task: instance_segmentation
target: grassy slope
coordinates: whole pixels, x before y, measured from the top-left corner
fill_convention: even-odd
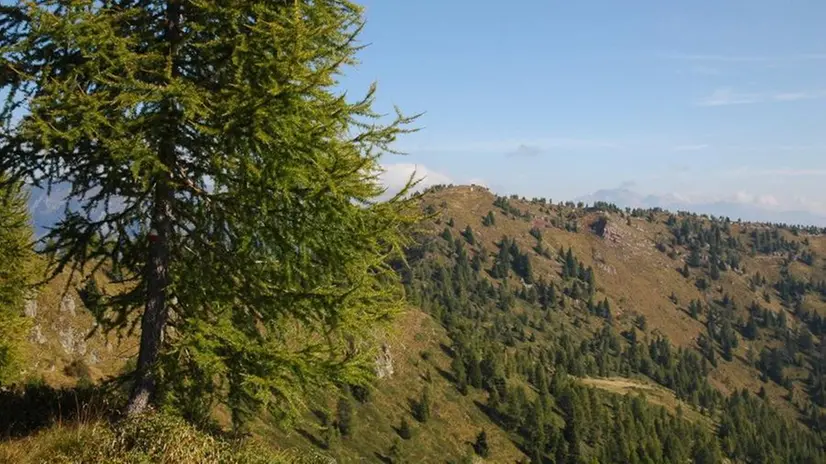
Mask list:
[[[107,335],[94,330],[95,324],[94,317],[85,307],[78,292],[84,281],[78,273],[70,279],[70,272],[64,272],[38,289],[33,299],[36,314],[26,351],[29,359],[28,368],[23,376],[40,377],[52,386],[69,386],[78,382],[78,371],[68,367],[74,363],[87,367],[92,381],[120,372],[127,361],[137,353],[137,338],[126,334],[120,336],[114,333]],[[106,279],[102,275],[97,278],[102,293],[113,294],[118,291],[118,286],[106,283]]]
[[[401,441],[403,455],[410,462],[444,462],[448,460],[458,460],[469,453],[471,444],[481,429],[487,430],[492,452],[489,462],[514,462],[523,456],[510,440],[474,403],[486,401],[481,394],[473,391],[467,396],[462,396],[444,376],[450,369],[450,359],[440,345],[450,346],[450,342],[441,327],[427,315],[412,307],[401,317],[387,341],[393,358],[394,374],[389,378],[378,380],[369,402],[362,404],[355,402],[354,431],[351,436],[340,440],[326,452],[344,462],[361,462],[361,457],[373,461],[385,455],[398,435],[396,431],[402,418],[406,418],[413,431],[412,439]],[[319,422],[312,416],[307,416],[311,424],[302,426],[303,432],[286,433],[273,428],[265,428],[261,433],[280,445],[304,447],[320,441],[321,431],[310,428]],[[417,422],[411,414],[410,400],[417,398],[425,384],[431,387],[432,417],[424,424]],[[429,384],[425,379],[429,370],[431,380]],[[328,401],[328,407],[333,405],[334,401]]]
[[[691,406],[676,398],[672,391],[646,380],[617,377],[610,378],[582,378],[581,382],[587,386],[594,387],[612,393],[622,395],[637,395],[642,394],[648,402],[665,407],[670,412],[676,415],[681,413],[687,419],[693,422],[704,422],[711,428],[716,426],[709,417],[702,415]]]

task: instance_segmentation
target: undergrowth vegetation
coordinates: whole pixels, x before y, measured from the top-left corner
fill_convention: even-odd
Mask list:
[[[82,463],[87,464],[146,464],[150,463],[169,464],[187,463],[192,464],[224,463],[229,464],[259,464],[304,463],[309,464],[325,462],[322,458],[307,452],[274,451],[272,447],[253,440],[237,440],[218,437],[198,430],[179,417],[168,414],[152,412],[113,423],[102,420],[95,420],[55,426],[30,437],[0,443],[0,462],[27,464],[43,463],[66,464]]]

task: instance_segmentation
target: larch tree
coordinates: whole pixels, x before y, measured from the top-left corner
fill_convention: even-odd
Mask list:
[[[27,325],[23,313],[24,300],[32,282],[34,267],[32,245],[32,234],[27,207],[27,197],[21,187],[20,183],[14,182],[0,172],[0,335],[0,387],[17,379],[17,375],[20,371],[22,354],[21,347],[25,339]]]
[[[369,380],[376,327],[400,307],[404,294],[391,264],[409,237],[406,229],[417,220],[409,185],[383,202],[380,159],[400,134],[410,131],[413,119],[399,113],[386,123],[373,109],[374,87],[356,101],[337,89],[342,71],[355,63],[363,20],[361,7],[346,0],[235,1],[169,0],[34,0],[0,8],[0,95],[6,94],[1,110],[0,169],[40,187],[70,185],[64,217],[47,236],[55,273],[67,267],[87,273],[108,265],[131,290],[104,300],[110,309],[98,315],[107,330],[140,329],[139,355],[127,412],[135,415],[153,404],[170,404],[191,418],[203,418],[217,401],[229,405],[235,425],[264,406],[277,417],[288,418],[299,409],[305,389],[339,383],[362,384]]]

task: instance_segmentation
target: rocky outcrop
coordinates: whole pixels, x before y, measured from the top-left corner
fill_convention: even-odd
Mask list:
[[[65,295],[60,304],[60,313],[68,313],[72,317],[76,317],[76,304],[73,298],[69,295]]]
[[[376,359],[375,368],[376,375],[379,379],[390,378],[394,373],[394,367],[389,345],[385,343],[381,346],[381,351]]]
[[[615,275],[617,273],[615,267],[607,264],[605,263],[598,262],[599,263],[596,263],[597,268],[598,268],[604,272],[611,275]]]
[[[29,340],[34,343],[41,345],[45,344],[48,340],[42,332],[41,326],[38,324],[33,326],[29,335]]]
[[[29,318],[36,318],[38,309],[37,301],[33,299],[25,301],[24,312],[25,316]]]
[[[67,354],[77,356],[84,356],[87,351],[85,332],[70,327],[58,330],[58,339],[61,346]]]

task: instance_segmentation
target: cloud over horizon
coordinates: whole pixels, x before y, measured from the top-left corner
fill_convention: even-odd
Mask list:
[[[761,169],[755,169],[747,167],[742,167],[725,172],[726,176],[737,177],[795,177],[814,176],[812,177],[826,176],[826,169],[812,168],[799,168],[795,169],[791,168]]]
[[[729,87],[716,88],[710,95],[695,101],[695,105],[709,107],[760,103],[775,102],[789,102],[805,100],[821,99],[826,98],[826,90],[792,91],[794,92],[768,92],[760,93],[738,92]]]
[[[624,184],[616,188],[604,189],[574,199],[588,203],[599,201],[614,203],[622,207],[637,207],[642,208],[661,207],[667,210],[684,210],[751,221],[812,225],[826,227],[826,204],[801,197],[783,198],[767,193],[758,194],[742,190],[729,194],[702,194],[690,193],[642,194],[626,188]]]
[[[698,151],[707,149],[710,146],[707,144],[687,144],[683,145],[678,145],[674,147],[674,151]]]
[[[783,56],[755,55],[737,55],[719,54],[711,53],[707,54],[701,53],[661,53],[657,55],[661,58],[678,61],[705,62],[730,63],[773,63],[786,62],[817,61],[826,60],[826,53],[816,53],[799,53]]]
[[[387,195],[392,195],[400,191],[405,186],[413,175],[414,180],[418,180],[417,191],[434,185],[454,183],[451,177],[443,173],[431,170],[424,166],[411,163],[389,163],[382,165],[382,171],[379,175],[379,180],[387,189]]]

